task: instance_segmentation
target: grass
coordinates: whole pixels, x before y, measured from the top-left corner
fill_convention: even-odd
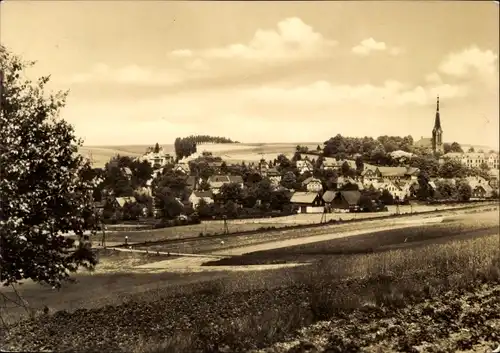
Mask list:
[[[191,238],[203,236],[220,235],[224,234],[224,226],[223,221],[208,221],[200,224],[149,230],[106,232],[106,242],[124,242],[127,235],[129,243],[155,242],[165,240],[170,240]],[[228,221],[228,226],[231,234],[235,233],[248,232],[269,229],[273,228],[278,229],[284,229],[299,225],[318,224],[321,218],[321,214],[299,214],[296,215],[271,219],[262,219],[232,220]],[[341,214],[327,214],[327,221],[343,219],[341,220],[362,219],[372,217],[387,217],[391,213],[384,212],[382,213],[365,213],[355,214],[351,213]],[[413,212],[429,212],[436,209],[442,210],[444,206],[436,206],[418,205],[413,207]],[[410,213],[410,208],[402,205],[401,212]],[[480,203],[476,204],[465,205],[468,207],[482,207],[485,205]],[[96,239],[100,240],[103,233],[98,233]],[[325,227],[331,227],[328,223]]]
[[[294,246],[264,251],[259,251],[208,262],[203,265],[209,266],[225,266],[279,264],[283,263],[306,262],[336,256],[360,254],[360,255],[413,247],[452,241],[459,239],[475,238],[495,234],[498,230],[498,215],[495,211],[482,214],[477,217],[463,216],[449,219],[442,223],[417,226],[401,229],[395,229],[384,231],[377,231],[369,233]]]
[[[370,320],[381,320],[387,316],[404,318],[410,322],[419,320],[425,328],[424,315],[409,317],[410,311],[403,309],[429,299],[432,304],[452,293],[458,296],[485,286],[491,288],[500,284],[500,257],[498,236],[484,236],[478,238],[368,254],[335,255],[305,267],[258,273],[249,273],[221,277],[205,283],[176,286],[176,292],[166,288],[154,291],[154,295],[143,293],[136,295],[127,302],[92,310],[81,310],[71,313],[60,312],[54,315],[42,315],[33,321],[25,321],[11,327],[4,341],[12,348],[38,350],[46,347],[63,351],[94,351],[99,350],[149,352],[238,352],[265,347],[294,336],[300,328],[325,319],[343,323],[336,332],[349,328],[349,320],[355,320],[361,326],[368,327]],[[427,336],[413,336],[403,331],[396,334],[398,341],[391,343],[398,351],[411,351],[409,347],[421,343]],[[331,337],[331,347],[344,347],[343,351],[347,351],[345,338]],[[488,298],[488,315],[493,315],[496,304]],[[436,309],[428,314],[437,321],[440,313]],[[483,226],[479,223],[475,227],[471,224],[463,230],[472,231]],[[350,344],[360,347],[363,343],[351,338]],[[447,327],[451,323],[443,319],[439,327]],[[480,324],[476,319],[471,326]],[[447,351],[458,351],[457,347]]]

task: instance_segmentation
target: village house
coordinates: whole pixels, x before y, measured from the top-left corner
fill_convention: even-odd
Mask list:
[[[202,199],[208,204],[210,204],[214,203],[213,195],[212,192],[208,191],[193,191],[189,197],[189,201],[194,209],[196,209]]]
[[[321,168],[324,170],[333,170],[337,169],[337,161],[335,158],[329,157],[325,157],[327,158],[324,158]]]
[[[470,168],[479,168],[482,164],[486,164],[490,169],[499,169],[499,154],[495,152],[488,153],[478,152],[471,152],[463,153],[451,152],[444,155],[440,160],[441,163],[448,159],[455,160],[460,162],[464,165]]]
[[[312,163],[308,160],[304,159],[306,160],[302,160],[296,161],[296,167],[300,174],[303,174],[307,172],[313,172],[314,169]]]
[[[311,192],[294,192],[290,200],[290,201],[294,206],[298,207],[298,213],[324,213],[324,205],[325,203],[319,193]]]
[[[175,164],[173,170],[175,172],[181,172],[181,173],[189,175],[190,171],[190,168],[188,163],[177,163],[179,164]]]
[[[128,179],[130,180],[133,174],[130,168],[128,167],[122,167],[121,170],[122,174]]]
[[[377,167],[375,172],[379,178],[385,181],[390,181],[411,180],[417,180],[419,172],[420,172],[418,168],[406,167]]]
[[[160,168],[170,163],[173,163],[174,159],[170,154],[164,152],[163,147],[158,146],[158,150],[152,147],[149,147],[144,155],[138,158],[140,162],[141,161],[148,161],[154,169]]]
[[[273,167],[267,170],[267,176],[270,180],[270,181],[273,186],[277,186],[280,185],[280,184],[282,177],[280,173],[277,169]]]
[[[493,190],[489,184],[476,184],[472,189],[472,194],[471,198],[474,199],[483,199],[492,197],[493,193]]]
[[[135,197],[133,196],[129,196],[131,197],[115,197],[110,199],[110,200],[115,207],[119,209],[123,208],[123,206],[127,203],[136,203],[137,201]]]
[[[356,209],[359,203],[361,197],[361,193],[358,191],[340,191],[336,193],[336,194],[331,204],[333,211],[346,210]]]
[[[371,169],[365,169],[361,172],[361,176],[364,184],[367,185],[368,185],[373,182],[378,180],[379,178],[379,173],[378,175],[375,168],[375,170]]]
[[[309,177],[302,182],[302,185],[305,186],[307,191],[310,192],[317,192],[315,193],[322,191],[323,188],[321,180],[313,177]]]
[[[209,176],[208,183],[213,194],[218,194],[220,191],[221,187],[225,184],[231,183],[235,183],[239,184],[243,189],[244,185],[243,177],[239,176],[219,175],[215,175],[210,177]]]
[[[381,191],[385,190],[390,193],[394,200],[398,200],[403,201],[406,197],[407,192],[400,187],[398,182],[387,181],[381,183],[377,185],[376,190],[377,188],[380,192]]]

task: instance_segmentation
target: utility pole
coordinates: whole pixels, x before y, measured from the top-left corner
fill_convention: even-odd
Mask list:
[[[227,235],[228,233],[229,235],[229,231],[227,221],[227,216],[225,215],[223,215],[223,223],[224,225],[223,234]]]

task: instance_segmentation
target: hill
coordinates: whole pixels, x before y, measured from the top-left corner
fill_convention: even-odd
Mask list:
[[[267,160],[274,159],[277,155],[282,153],[290,157],[295,151],[296,145],[306,146],[311,149],[315,149],[320,142],[309,142],[305,143],[259,143],[217,144],[203,144],[198,146],[198,154],[193,155],[185,160],[194,159],[198,155],[205,151],[210,152],[215,156],[219,156],[228,162],[256,162],[263,158]],[[137,157],[143,154],[150,145],[123,145],[121,146],[83,146],[79,151],[84,155],[88,157],[92,157],[94,167],[102,167],[114,156],[118,154],[133,157]],[[174,148],[173,144],[163,144],[162,146],[167,153],[174,154]]]

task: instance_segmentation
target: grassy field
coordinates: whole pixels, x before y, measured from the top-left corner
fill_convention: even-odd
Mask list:
[[[79,310],[39,316],[31,321],[24,321],[12,326],[0,340],[5,348],[88,352],[94,351],[177,352],[240,352],[269,347],[278,342],[287,342],[265,352],[288,352],[294,338],[301,335],[300,329],[325,320],[331,323],[316,329],[323,336],[319,343],[313,340],[311,328],[309,345],[320,345],[329,352],[356,352],[368,346],[367,352],[411,352],[420,346],[439,344],[442,350],[423,350],[430,352],[455,352],[468,347],[472,349],[481,344],[493,344],[499,337],[493,335],[500,319],[500,257],[498,235],[483,235],[477,238],[367,254],[333,255],[309,266],[264,272],[222,276],[200,284],[176,284],[173,274],[155,274],[157,283],[170,281],[172,285],[136,294],[125,300],[113,294],[114,304],[98,308],[93,293],[86,296],[93,310]],[[481,220],[478,216],[476,222],[458,221],[457,225],[463,233],[473,233],[491,225],[491,216]],[[437,228],[436,232],[425,226],[412,238],[423,240],[447,229],[454,233],[458,228]],[[404,229],[398,234],[393,234],[387,238],[405,239],[408,235]],[[96,289],[89,279],[87,290]],[[96,286],[105,287],[105,282],[99,282]],[[103,298],[105,289],[99,289]]]
[[[213,266],[256,265],[308,262],[331,258],[333,256],[342,256],[358,254],[369,254],[432,244],[438,244],[463,239],[483,237],[498,233],[498,211],[492,211],[473,215],[462,215],[451,217],[440,224],[427,224],[401,229],[396,229],[385,231],[377,231],[365,234],[294,246],[264,251],[255,252],[214,261],[207,262],[205,265]]]
[[[243,143],[239,144],[209,144],[197,146],[200,152],[206,151],[211,152],[215,156],[221,157],[225,160],[232,163],[245,161],[246,162],[257,162],[263,157],[267,160],[273,160],[281,153],[291,157],[295,151],[297,144],[307,146],[311,149],[316,149],[317,145],[323,143],[310,143],[253,143],[247,144]],[[100,146],[83,146],[79,151],[86,156],[92,156],[95,167],[102,167],[114,156],[118,154],[126,156],[137,157],[145,153],[148,147],[153,147],[154,141],[151,146],[143,145]],[[162,145],[166,153],[174,154],[174,147],[171,143]]]

